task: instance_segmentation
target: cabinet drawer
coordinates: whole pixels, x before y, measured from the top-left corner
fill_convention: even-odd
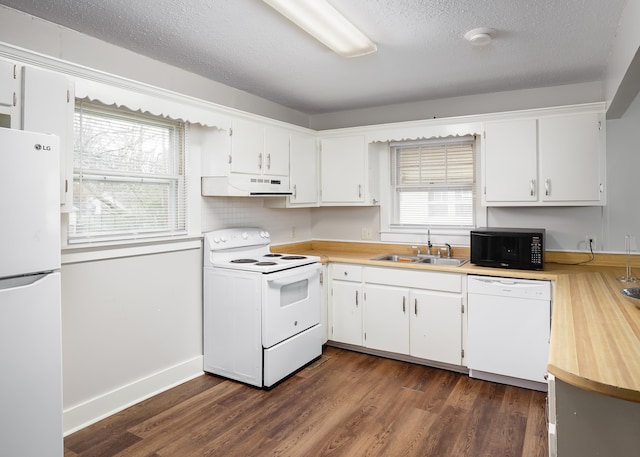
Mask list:
[[[414,270],[398,268],[388,268],[364,267],[364,279],[366,283],[375,283],[403,287],[461,293],[463,289],[463,275],[455,273],[451,273],[421,270]]]
[[[360,282],[362,279],[362,268],[360,265],[340,264],[331,264],[331,279]]]

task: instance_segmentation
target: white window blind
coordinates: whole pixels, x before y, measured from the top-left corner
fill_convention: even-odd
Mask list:
[[[444,227],[470,227],[474,225],[474,185],[475,179],[474,168],[474,137],[458,139],[392,144],[391,157],[391,185],[393,208],[392,227],[411,227],[415,226]]]
[[[120,109],[109,108],[99,104],[79,100],[76,105],[74,125],[74,211],[70,216],[69,233],[69,243],[131,239],[186,234],[186,197],[185,128],[183,123]]]

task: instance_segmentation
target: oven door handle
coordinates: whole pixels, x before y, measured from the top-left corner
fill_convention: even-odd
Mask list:
[[[306,280],[312,281],[314,278],[319,277],[319,269],[314,269],[313,271],[295,275],[289,275],[285,277],[278,279],[267,279],[267,283],[269,284],[269,287],[278,288],[301,281]]]

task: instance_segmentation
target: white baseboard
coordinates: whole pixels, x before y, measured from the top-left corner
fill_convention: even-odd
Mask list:
[[[64,435],[66,436],[85,427],[155,395],[203,374],[203,357],[199,356],[115,389],[109,392],[67,409],[63,410]]]

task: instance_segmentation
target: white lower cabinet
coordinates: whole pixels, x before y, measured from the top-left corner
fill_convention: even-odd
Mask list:
[[[362,345],[363,341],[362,304],[363,297],[362,276],[362,267],[358,265],[329,264],[330,277],[329,288],[330,292],[329,297],[330,324],[329,339],[338,342],[355,345]]]
[[[385,285],[371,284],[366,284],[364,289],[365,299],[363,318],[364,340],[364,346],[369,348],[404,354],[409,354],[409,311],[408,307],[409,293],[407,289]]]
[[[459,366],[463,365],[463,349],[466,295],[466,282],[463,275],[443,272],[394,268],[364,267],[355,265],[331,264],[329,306],[331,325],[329,339],[335,342],[361,346],[368,349],[400,354],[439,363]]]
[[[410,301],[411,312],[410,317],[410,355],[416,357],[457,365],[461,365],[463,357],[462,350],[464,299],[462,295],[455,293],[446,293],[422,290],[412,290]]]

